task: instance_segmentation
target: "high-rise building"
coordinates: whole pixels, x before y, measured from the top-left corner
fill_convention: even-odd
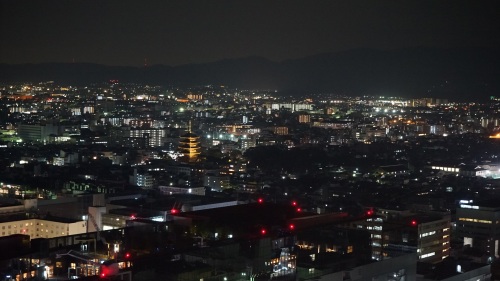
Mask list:
[[[457,236],[463,240],[465,245],[481,250],[489,255],[490,259],[499,258],[500,225],[500,201],[496,200],[491,200],[476,202],[471,201],[473,200],[462,200],[456,210],[456,230]]]
[[[414,215],[395,221],[384,223],[383,232],[384,256],[392,256],[396,253],[403,252],[417,252],[418,256],[418,261],[422,262],[435,263],[441,261],[450,255],[450,229],[451,225],[449,216],[427,215]]]
[[[145,145],[151,147],[162,146],[164,143],[167,134],[165,129],[155,129],[152,128],[148,129],[130,129],[129,133],[129,137],[136,138],[142,138],[146,141]]]
[[[394,218],[390,218],[379,215],[372,216],[370,212],[367,218],[343,224],[342,227],[367,230],[371,235],[372,259],[377,260],[382,260],[395,257],[403,253],[418,253],[418,261],[422,262],[437,263],[450,255],[450,219],[448,215],[405,214],[405,217]],[[379,209],[378,213],[384,212]]]

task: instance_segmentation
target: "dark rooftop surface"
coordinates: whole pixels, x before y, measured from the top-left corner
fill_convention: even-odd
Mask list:
[[[304,213],[300,212],[293,206],[269,203],[254,203],[250,204],[246,204],[220,208],[210,209],[199,211],[181,213],[177,216],[196,218],[208,219],[210,224],[219,225],[227,225],[236,228],[246,228],[250,226],[263,225],[261,226],[286,225],[287,221],[294,218],[300,217],[305,215]]]
[[[500,199],[496,199],[489,199],[483,200],[468,204],[469,205],[475,205],[481,207],[492,208],[496,208],[500,209]]]
[[[22,214],[14,214],[4,215],[0,216],[0,223],[10,222],[14,221],[23,220],[25,220],[29,218],[24,213]]]
[[[77,220],[68,218],[61,217],[49,216],[45,216],[47,217],[38,218],[44,220],[57,222],[62,223],[75,223],[80,221],[81,220]]]
[[[398,229],[402,227],[410,227],[408,228],[415,227],[415,228],[420,224],[427,223],[435,221],[441,220],[444,218],[437,215],[414,214],[410,216],[384,223],[384,230],[389,230]]]
[[[174,216],[189,218],[195,221],[206,221],[211,227],[218,226],[227,227],[232,229],[241,233],[255,233],[258,229],[263,228],[268,230],[273,229],[280,230],[298,230],[330,224],[340,223],[353,218],[348,216],[347,213],[338,213],[319,215],[315,213],[311,213],[300,211],[295,207],[287,204],[267,203],[254,203],[250,204],[246,204],[206,210],[190,212],[183,212]],[[289,228],[293,225],[292,229]]]
[[[424,275],[426,279],[435,280],[441,280],[445,279],[462,274],[486,266],[486,264],[473,262],[469,260],[465,259],[459,259],[447,258],[442,261],[438,263],[434,264],[424,263],[421,262],[417,263],[417,273]],[[463,273],[457,272],[457,265],[461,265],[461,269]]]
[[[140,210],[140,208],[121,208],[117,209],[113,209],[109,211],[109,214],[119,215],[124,216],[138,218],[149,218],[151,217],[160,215],[160,213],[158,212],[153,211],[149,210]]]
[[[181,206],[186,204],[191,206],[195,206],[220,203],[232,201],[236,199],[226,198],[222,198],[207,196],[203,196],[188,194],[176,194],[174,195],[161,197],[156,200],[132,199],[127,199],[111,201],[111,204],[125,206],[131,208],[137,207],[141,207],[145,209],[156,210],[170,210],[175,207],[176,209],[180,209]]]

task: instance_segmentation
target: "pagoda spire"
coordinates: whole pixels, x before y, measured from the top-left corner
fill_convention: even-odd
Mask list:
[[[201,151],[201,147],[200,143],[199,138],[196,134],[192,133],[192,124],[190,119],[188,122],[187,134],[186,132],[184,135],[180,136],[178,149],[184,155],[185,159],[189,162],[196,162]]]

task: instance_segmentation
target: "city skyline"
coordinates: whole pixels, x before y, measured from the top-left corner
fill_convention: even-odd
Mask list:
[[[187,0],[137,1],[127,0],[0,0],[0,248],[0,281],[70,280],[95,281],[115,280],[292,281],[336,280],[341,281],[487,281],[500,279],[500,34],[498,1],[421,1],[355,0],[351,1]]]
[[[0,84],[0,168],[0,241],[4,246],[0,260],[0,280],[111,280],[125,276],[134,281],[150,280],[197,280],[209,275],[213,281],[314,280],[346,276],[354,271],[364,272],[362,277],[347,280],[365,280],[376,276],[389,277],[381,280],[416,280],[417,274],[430,281],[437,275],[486,281],[497,275],[499,246],[498,232],[500,173],[498,136],[500,131],[499,99],[492,99],[487,103],[457,103],[441,98],[354,97],[318,94],[300,98],[285,96],[270,90],[244,90],[221,86],[177,88],[111,81],[77,86],[65,86],[53,81],[30,83]]]

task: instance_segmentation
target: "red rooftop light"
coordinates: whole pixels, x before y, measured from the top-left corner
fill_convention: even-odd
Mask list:
[[[179,212],[178,211],[177,209],[172,209],[171,212],[171,214],[175,214]]]
[[[261,234],[264,235],[268,232],[264,229],[261,229]]]
[[[258,198],[258,203],[262,203],[265,201],[261,198]]]
[[[290,224],[289,227],[290,230],[294,230],[295,228],[294,224]]]
[[[297,204],[297,202],[296,201],[292,201],[292,206],[296,206]]]
[[[411,223],[412,226],[416,226],[417,225],[417,221],[416,220],[412,220]]]

